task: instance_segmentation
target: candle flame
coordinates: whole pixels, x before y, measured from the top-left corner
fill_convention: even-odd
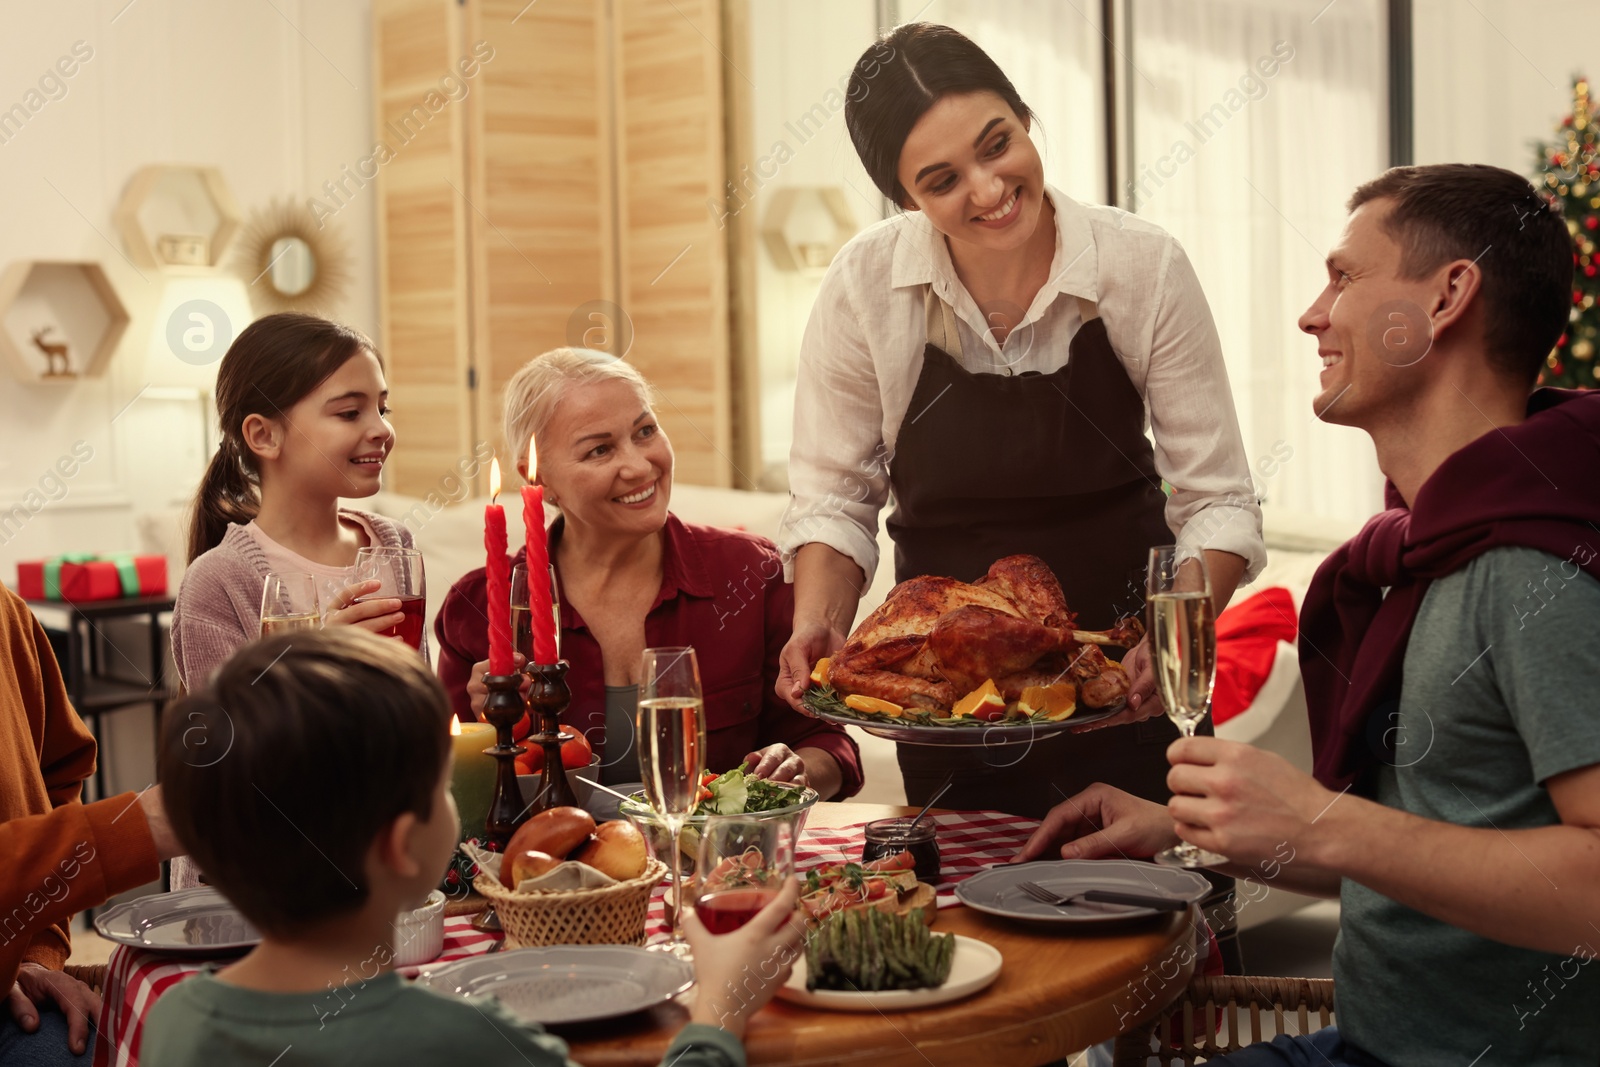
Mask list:
[[[535,438],[531,434],[528,446],[528,460],[527,464],[528,472],[527,476],[530,484],[537,482],[538,471],[537,470],[537,450]]]
[[[491,503],[496,500],[501,489],[501,475],[497,455],[492,459],[490,477],[490,481]]]
[[[461,724],[458,715],[452,715],[450,732],[451,736],[460,736],[462,732]]]

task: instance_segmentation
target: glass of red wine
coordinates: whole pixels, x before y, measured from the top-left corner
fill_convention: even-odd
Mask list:
[[[378,580],[381,584],[377,590],[357,598],[357,602],[379,599],[398,599],[403,618],[398,624],[380,632],[382,636],[398,637],[414,649],[420,649],[423,635],[425,607],[425,578],[421,552],[415,549],[375,546],[358,549],[353,578],[355,582]]]
[[[711,934],[724,934],[742,927],[779,894],[784,884],[794,877],[795,823],[792,815],[709,815],[701,828],[696,873],[696,915]]]

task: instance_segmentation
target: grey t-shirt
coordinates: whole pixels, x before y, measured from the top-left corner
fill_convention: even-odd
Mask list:
[[[1406,648],[1402,694],[1396,716],[1377,728],[1396,731],[1396,754],[1377,774],[1377,800],[1425,818],[1505,831],[1557,824],[1561,821],[1542,783],[1559,773],[1600,763],[1600,587],[1573,562],[1530,549],[1501,548],[1486,553],[1461,570],[1430,585]],[[1343,882],[1341,932],[1334,953],[1338,1023],[1343,1039],[1392,1064],[1594,1064],[1600,1045],[1600,966],[1594,963],[1600,931],[1575,943],[1566,956],[1513,947],[1437,921],[1347,879]],[[1405,841],[1374,843],[1374,847],[1404,849]],[[1504,918],[1508,933],[1518,927],[1516,913]],[[1578,561],[1594,549],[1575,546]]]
[[[351,982],[337,990],[302,994],[260,992],[223,983],[208,972],[186,979],[166,992],[151,1009],[141,1051],[141,1062],[149,1067],[256,1067],[321,1065],[343,1067],[365,1064],[489,1065],[514,1064],[520,1067],[572,1067],[565,1041],[532,1024],[521,1022],[491,998],[463,1000],[411,985],[392,972]],[[672,1067],[745,1067],[743,1044],[725,1030],[692,1023],[681,1030],[661,1062]]]

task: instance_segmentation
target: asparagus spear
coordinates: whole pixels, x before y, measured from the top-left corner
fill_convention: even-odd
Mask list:
[[[953,958],[954,936],[931,934],[921,919],[920,910],[902,917],[870,909],[845,911],[830,918],[810,935],[807,945],[808,989],[873,990],[936,987],[948,979]]]

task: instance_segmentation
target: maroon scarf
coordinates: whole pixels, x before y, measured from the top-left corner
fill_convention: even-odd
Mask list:
[[[1316,779],[1335,790],[1352,784],[1387,755],[1384,740],[1393,734],[1373,714],[1397,707],[1409,634],[1430,582],[1458,570],[1490,549],[1507,546],[1530,547],[1569,561],[1600,581],[1600,392],[1541,389],[1531,395],[1525,423],[1486,434],[1449,456],[1419,490],[1410,510],[1391,483],[1386,489],[1387,510],[1373,517],[1354,538],[1335,551],[1319,569],[1303,602],[1299,652],[1309,711]],[[1463,649],[1463,666],[1473,650]]]

